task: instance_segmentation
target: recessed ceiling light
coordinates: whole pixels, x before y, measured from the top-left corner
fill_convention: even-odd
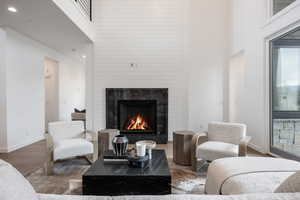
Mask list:
[[[14,7],[10,6],[9,8],[8,6],[8,11],[15,13],[19,11]]]
[[[82,58],[86,59],[84,58],[88,57],[86,55],[82,55]]]

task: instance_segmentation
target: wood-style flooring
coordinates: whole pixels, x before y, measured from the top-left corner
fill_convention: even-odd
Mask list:
[[[46,142],[47,141],[43,140],[41,141],[33,144],[22,148],[17,150],[10,153],[0,153],[0,159],[2,159],[8,162],[18,169],[23,175],[26,175],[39,168],[43,166],[46,160]]]

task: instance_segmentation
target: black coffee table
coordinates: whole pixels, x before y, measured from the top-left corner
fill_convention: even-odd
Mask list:
[[[166,155],[164,150],[153,150],[152,155],[152,159],[150,163],[148,168],[144,169],[132,168],[126,164],[108,163],[104,163],[103,160],[97,160],[83,176],[82,179],[83,189],[83,195],[115,196],[126,195],[162,195],[171,194],[171,176]]]

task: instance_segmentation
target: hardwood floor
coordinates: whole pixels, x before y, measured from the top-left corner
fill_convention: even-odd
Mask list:
[[[32,172],[37,169],[43,167],[46,160],[46,144],[45,140],[38,142],[10,153],[4,153],[0,154],[0,159],[2,159],[10,163],[20,171],[23,175],[27,175],[27,174]],[[173,156],[173,146],[172,142],[167,143],[169,144],[157,145],[157,149],[163,149],[166,151],[167,157],[172,158]],[[249,156],[268,156],[255,151],[249,148],[248,152]]]
[[[18,169],[23,175],[26,175],[39,168],[43,166],[45,162],[46,158],[46,141],[44,140],[39,142],[38,142],[10,153],[1,153],[0,155],[0,159],[2,159],[8,162]]]

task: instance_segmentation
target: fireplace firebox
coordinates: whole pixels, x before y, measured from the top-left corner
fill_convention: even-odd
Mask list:
[[[136,141],[143,140],[153,140],[160,144],[166,144],[168,140],[168,88],[106,88],[106,129],[119,129],[122,134],[127,136],[130,144],[134,144]]]
[[[143,133],[156,134],[156,120],[157,108],[157,104],[156,100],[119,100],[118,103],[118,127],[120,131],[121,134],[132,133],[137,133],[135,134]]]

